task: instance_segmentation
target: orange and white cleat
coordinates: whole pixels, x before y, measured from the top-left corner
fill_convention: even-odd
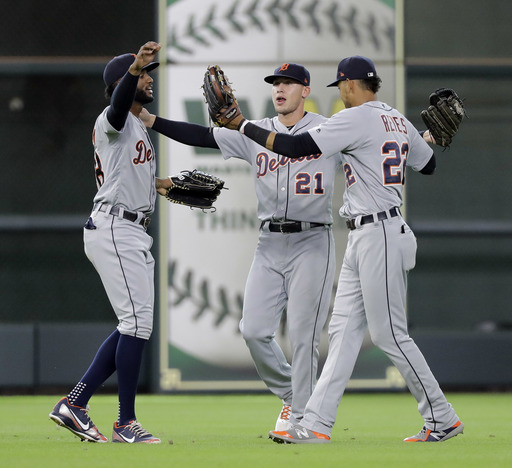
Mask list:
[[[292,409],[291,405],[287,404],[283,402],[283,406],[281,411],[278,417],[276,422],[274,431],[285,431],[292,427],[290,420]]]
[[[404,439],[404,442],[441,442],[456,436],[463,433],[464,425],[460,420],[457,423],[450,427],[446,429],[437,431],[433,431],[429,429],[424,426],[420,432],[416,435]]]
[[[269,438],[278,443],[303,444],[319,444],[330,443],[330,436],[310,430],[299,425],[295,425],[285,431],[269,431]]]

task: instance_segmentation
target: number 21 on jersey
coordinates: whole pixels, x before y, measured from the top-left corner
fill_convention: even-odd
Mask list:
[[[322,195],[324,194],[323,179],[323,172],[317,172],[312,176],[306,172],[301,172],[296,175],[296,194],[307,194]]]

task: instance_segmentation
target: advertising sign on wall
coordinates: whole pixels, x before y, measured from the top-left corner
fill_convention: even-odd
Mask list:
[[[379,99],[398,106],[403,90],[399,89],[401,57],[397,43],[397,19],[400,8],[394,0],[233,0],[220,3],[213,0],[182,0],[162,2],[160,61],[166,65],[160,75],[160,113],[168,119],[210,125],[201,87],[207,65],[219,64],[230,79],[245,117],[255,119],[275,115],[271,97],[272,86],[262,80],[280,65],[291,62],[303,64],[311,73],[311,93],[306,103],[306,110],[329,116],[343,108],[336,88],[325,88],[335,77],[338,62],[348,55],[363,55],[372,58],[383,81]],[[162,390],[236,390],[265,388],[255,370],[248,350],[238,328],[241,317],[245,283],[256,245],[260,223],[257,218],[254,183],[249,164],[237,159],[224,160],[220,151],[188,146],[166,139],[160,139],[161,169],[172,175],[186,169],[199,169],[224,179],[227,188],[216,202],[216,211],[212,213],[164,203],[160,205],[161,274],[160,317],[161,342],[160,351],[160,386]],[[367,388],[403,386],[401,377],[382,354],[366,339],[350,385]],[[333,205],[338,271],[346,244],[347,231],[343,220],[337,215],[344,188],[344,178],[339,174]],[[275,336],[289,356],[285,321]],[[321,360],[325,359],[328,338],[325,331],[321,345]]]

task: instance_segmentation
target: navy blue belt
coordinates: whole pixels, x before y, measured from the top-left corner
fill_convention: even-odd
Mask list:
[[[375,220],[380,221],[390,218],[397,217],[400,213],[398,208],[394,207],[386,211],[382,211],[374,214],[366,215],[361,217],[360,225],[362,225],[375,222]],[[356,218],[350,219],[346,221],[347,228],[351,230],[356,230]]]

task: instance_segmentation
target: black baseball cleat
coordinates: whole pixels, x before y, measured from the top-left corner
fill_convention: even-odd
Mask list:
[[[404,439],[404,442],[441,442],[445,440],[449,439],[463,433],[464,425],[460,420],[457,423],[450,427],[446,429],[437,431],[433,431],[428,429],[424,426],[420,432],[416,435]]]
[[[67,429],[77,436],[83,441],[102,443],[108,442],[108,439],[102,434],[101,434],[88,415],[88,406],[87,408],[71,405],[67,397],[64,397],[56,404],[53,410],[49,415],[50,419],[59,425]]]

